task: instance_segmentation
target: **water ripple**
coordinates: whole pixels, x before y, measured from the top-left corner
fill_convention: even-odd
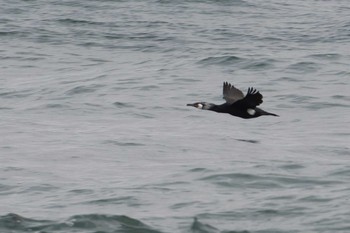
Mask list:
[[[225,174],[217,174],[203,177],[199,180],[208,181],[215,184],[220,186],[236,188],[235,187],[247,186],[251,188],[258,188],[256,189],[265,188],[271,188],[294,187],[300,187],[312,185],[316,186],[320,185],[324,186],[329,185],[333,185],[337,183],[342,183],[341,181],[322,179],[310,177],[299,177],[287,176],[275,175],[277,176],[269,175],[256,175],[244,173],[229,173]]]

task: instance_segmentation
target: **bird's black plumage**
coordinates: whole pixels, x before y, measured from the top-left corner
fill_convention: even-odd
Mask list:
[[[251,118],[255,118],[264,115],[278,116],[278,115],[271,113],[265,111],[257,107],[258,106],[263,103],[263,97],[261,93],[252,87],[248,88],[247,94],[244,96],[243,92],[227,82],[223,82],[223,98],[226,102],[220,105],[204,102],[197,102],[193,104],[187,104],[187,106],[192,106],[201,109],[205,110],[209,110],[221,113],[228,113],[235,116],[247,119]]]

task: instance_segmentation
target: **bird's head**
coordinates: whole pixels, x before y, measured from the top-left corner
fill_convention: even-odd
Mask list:
[[[199,109],[206,110],[210,110],[214,105],[215,104],[204,102],[198,102],[191,104],[187,104],[187,106],[191,106]]]

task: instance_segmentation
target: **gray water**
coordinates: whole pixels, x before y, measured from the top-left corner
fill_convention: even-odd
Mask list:
[[[350,95],[350,8],[347,0],[319,1],[313,0],[301,1],[205,0],[201,1],[133,0],[129,1],[95,0],[82,1],[0,0],[0,233],[39,232],[129,233],[214,232],[350,232],[350,161]],[[222,104],[222,84],[226,80],[245,92],[252,85],[264,95],[263,109],[281,116],[277,117],[267,116],[249,120],[188,107],[187,103],[202,101]]]

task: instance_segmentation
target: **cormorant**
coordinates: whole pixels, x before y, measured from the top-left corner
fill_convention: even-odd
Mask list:
[[[271,113],[265,111],[257,107],[263,102],[263,97],[261,93],[250,86],[245,97],[242,91],[236,88],[228,82],[223,82],[223,99],[227,100],[225,104],[217,105],[212,103],[202,102],[198,102],[191,104],[187,104],[187,106],[192,106],[201,109],[214,111],[220,113],[228,113],[235,116],[247,119],[254,118],[264,115],[278,116],[278,115]]]

